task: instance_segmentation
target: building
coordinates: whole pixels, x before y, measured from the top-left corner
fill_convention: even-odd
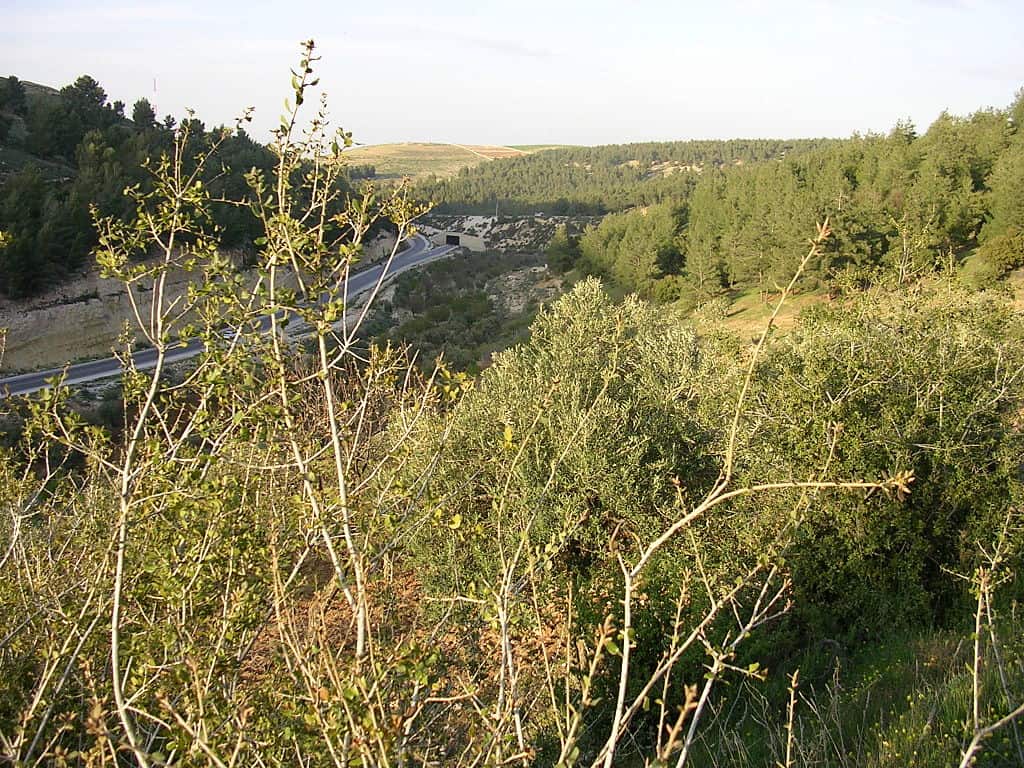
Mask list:
[[[447,230],[435,230],[428,234],[428,238],[437,246],[452,245],[463,247],[475,252],[482,252],[487,249],[486,242],[482,236],[471,233]]]

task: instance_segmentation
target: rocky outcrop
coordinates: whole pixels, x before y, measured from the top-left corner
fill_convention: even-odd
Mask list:
[[[133,338],[142,339],[126,287],[121,281],[103,278],[94,270],[79,275],[42,295],[23,301],[0,300],[0,329],[6,329],[6,345],[0,361],[0,371],[9,372],[56,367],[72,362],[109,356],[126,325],[133,330]],[[165,294],[170,300],[186,294],[189,284],[201,278],[201,274],[175,270],[169,274]],[[153,294],[150,286],[143,284],[133,288],[134,300],[144,321],[151,311]],[[370,263],[393,246],[393,238],[381,238],[366,246],[365,261]],[[247,273],[244,282],[253,282],[255,274]]]

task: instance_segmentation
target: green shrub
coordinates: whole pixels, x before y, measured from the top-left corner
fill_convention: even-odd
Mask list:
[[[806,311],[799,329],[771,344],[755,378],[756,406],[751,409],[743,467],[744,481],[753,483],[773,475],[780,479],[878,478],[909,468],[915,475],[910,497],[824,492],[803,499],[800,524],[788,558],[794,577],[796,614],[812,637],[870,638],[881,629],[941,621],[961,591],[949,570],[969,573],[978,554],[975,541],[989,541],[1017,492],[1020,439],[1009,420],[1020,402],[1023,355],[1019,321],[997,300],[941,288],[921,295],[872,293]],[[780,510],[762,497],[746,504],[755,531],[781,524]]]
[[[432,477],[431,490],[459,520],[445,519],[422,531],[417,545],[424,571],[439,589],[466,589],[470,583],[494,582],[500,576],[499,548],[512,553],[520,543],[560,551],[563,569],[576,571],[608,554],[608,541],[614,532],[626,542],[633,536],[646,537],[660,529],[663,509],[675,502],[674,476],[697,488],[707,483],[709,467],[704,448],[708,438],[697,422],[693,397],[699,363],[696,337],[677,322],[635,298],[614,306],[595,279],[587,279],[535,321],[529,342],[499,354],[476,388],[457,405],[446,438],[447,448]],[[446,431],[435,426],[421,437],[433,443]]]
[[[961,274],[962,281],[969,287],[979,289],[994,286],[1014,269],[1024,266],[1024,231],[1016,227],[1010,227],[1007,232],[987,239],[977,250],[973,257],[965,264]]]

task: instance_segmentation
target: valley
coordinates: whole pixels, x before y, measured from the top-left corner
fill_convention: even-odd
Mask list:
[[[511,9],[318,9],[326,38],[302,41],[272,95],[277,112],[225,121],[225,101],[264,103],[281,38],[310,11],[228,5],[205,8],[215,30],[228,14],[254,26],[227,46],[189,35],[188,61],[170,55],[196,23],[194,7],[55,11],[46,29],[128,56],[121,37],[167,51],[168,104],[184,90],[204,108],[159,118],[156,89],[128,106],[123,72],[79,76],[59,89],[35,84],[54,71],[0,29],[0,64],[15,51],[24,73],[0,79],[0,766],[153,767],[331,766],[833,768],[1017,768],[1024,764],[1024,96],[996,71],[1017,52],[1014,10],[985,3],[913,5],[880,15],[837,3],[806,12],[744,4],[638,13],[594,7],[585,15],[552,4]],[[368,136],[478,136],[479,144],[410,141],[366,146],[330,116],[328,88],[346,94],[344,125],[365,123]],[[15,5],[19,34],[61,62],[79,49],[51,50],[32,8]],[[895,108],[929,115],[926,123],[892,115]]]

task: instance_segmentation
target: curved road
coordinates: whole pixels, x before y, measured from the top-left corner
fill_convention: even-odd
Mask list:
[[[47,370],[13,376],[0,379],[0,399],[32,393],[52,386],[46,381],[66,372],[65,385],[72,385],[122,375],[121,362],[115,357],[103,359]],[[385,280],[414,267],[420,266],[454,250],[455,246],[432,247],[430,242],[422,235],[416,235],[409,239],[409,246],[393,258],[390,263],[381,264],[350,275],[347,290],[350,299],[370,290],[380,281],[387,265]],[[169,350],[165,359],[169,364],[197,356],[206,347],[200,339],[179,348]],[[138,351],[132,355],[135,366],[143,370],[156,367],[157,351],[151,348]],[[260,328],[263,333],[270,329],[270,317],[261,319]]]

